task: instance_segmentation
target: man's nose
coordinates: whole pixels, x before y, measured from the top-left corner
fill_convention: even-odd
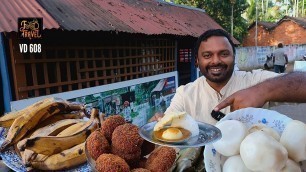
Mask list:
[[[212,63],[217,64],[221,62],[221,61],[220,57],[216,54],[214,55],[213,55],[212,59]]]

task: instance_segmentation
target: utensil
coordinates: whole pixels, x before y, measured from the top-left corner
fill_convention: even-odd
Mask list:
[[[183,142],[178,143],[164,142],[154,138],[153,129],[157,122],[155,121],[151,122],[144,125],[139,128],[139,133],[141,137],[150,142],[159,145],[163,146],[176,147],[182,148],[193,147],[198,147],[203,146],[207,144],[212,143],[220,139],[221,137],[221,131],[216,127],[212,125],[205,123],[197,122],[199,127],[199,135],[191,137]]]

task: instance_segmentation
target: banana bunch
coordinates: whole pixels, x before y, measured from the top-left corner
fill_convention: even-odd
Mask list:
[[[4,127],[8,129],[7,135],[2,145],[0,145],[0,151],[5,151],[9,146],[14,146],[16,152],[21,158],[28,171],[35,169],[44,170],[59,170],[68,169],[72,167],[86,162],[85,147],[85,141],[88,136],[101,125],[100,122],[98,110],[93,108],[91,111],[90,118],[84,118],[86,114],[83,105],[76,104],[72,104],[63,100],[55,98],[47,98],[16,112],[12,112],[0,117],[0,127]]]

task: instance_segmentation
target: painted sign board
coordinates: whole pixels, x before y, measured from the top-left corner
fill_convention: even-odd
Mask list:
[[[163,111],[168,107],[178,85],[177,71],[168,73],[152,76],[121,82],[84,89],[66,92],[33,98],[10,102],[12,111],[21,109],[47,97],[55,97],[74,102],[85,103],[87,108],[96,107],[107,116],[117,114],[124,116],[126,120],[132,122],[137,125],[144,125],[156,112]]]

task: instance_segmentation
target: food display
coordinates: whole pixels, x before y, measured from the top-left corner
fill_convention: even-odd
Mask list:
[[[165,116],[159,121],[155,124],[154,128],[154,132],[153,136],[157,139],[164,142],[177,143],[179,143],[185,141],[190,138],[190,137],[199,135],[199,127],[196,121],[189,115],[185,112],[178,112],[176,113],[171,113],[165,114]]]
[[[86,169],[85,141],[89,134],[97,129],[100,124],[98,109],[93,109],[87,118],[83,105],[70,103],[61,99],[50,97],[37,102],[19,111],[9,113],[0,118],[0,126],[7,128],[2,130],[1,135],[1,155],[3,162],[15,171],[44,170],[67,170],[71,169],[83,171]],[[84,168],[80,167],[84,164]]]
[[[244,163],[239,155],[233,155],[235,156],[230,156],[225,162],[223,166],[223,171],[226,172],[253,172],[247,168],[244,164]]]
[[[298,162],[305,160],[306,160],[306,124],[300,121],[294,120],[288,124],[281,135],[280,142],[287,150],[290,158],[295,161]]]
[[[175,147],[179,148],[200,147],[213,142],[221,138],[221,132],[218,128],[214,126],[209,124],[196,121],[189,115],[184,112],[180,112],[176,113],[170,113],[166,114],[160,121],[156,121],[148,123],[144,125],[139,128],[139,132],[140,136],[149,142],[162,146]]]
[[[257,131],[261,131],[264,132],[274,138],[275,140],[280,141],[280,134],[275,130],[268,126],[264,124],[258,123],[260,124],[255,124],[251,126],[251,127],[248,131],[248,133],[252,133]]]
[[[91,157],[95,160],[97,160],[97,159],[101,154],[106,153],[110,153],[111,151],[111,147],[108,141],[104,135],[98,130],[96,130],[87,138],[87,142],[86,146],[87,150]]]
[[[164,129],[162,136],[164,135],[163,139],[168,140],[173,140],[186,139],[183,137],[186,137],[181,130],[182,129],[189,131],[191,134],[191,136],[195,136],[199,135],[199,127],[197,123],[190,115],[185,112],[173,112],[171,113],[165,114],[165,116],[159,121],[158,121],[154,127],[154,132]],[[170,129],[165,129],[168,125]],[[188,134],[190,133],[185,133]]]
[[[275,171],[284,172],[290,171],[301,172],[305,167],[306,154],[305,150],[306,144],[306,124],[300,121],[294,120],[275,111],[257,108],[245,108],[228,114],[220,121],[216,125],[225,137],[212,144],[206,146],[204,152],[204,159],[205,167],[207,172],[225,172],[270,171]],[[233,140],[234,137],[239,140]],[[238,151],[231,151],[234,149]]]
[[[151,171],[161,172],[165,172],[169,170],[173,165],[173,163],[176,159],[176,152],[173,148],[167,147],[162,147],[159,147],[152,152],[148,158],[146,164],[145,163],[145,168]]]
[[[221,139],[213,143],[213,145],[218,152],[225,156],[230,156],[235,155],[239,153],[240,144],[247,134],[247,129],[245,125],[241,122],[236,120],[226,120],[228,121],[223,121],[217,124],[216,127],[220,129],[222,133],[222,135]],[[234,136],[233,137],[233,132],[236,135]]]
[[[91,134],[88,138],[86,142],[86,147],[85,152],[93,170],[101,172],[118,171],[145,171],[149,170],[166,172],[173,166],[176,159],[176,152],[174,148],[168,147],[160,147],[156,148],[154,144],[146,141],[139,135],[139,129],[136,125],[129,123],[125,123],[123,117],[119,115],[115,115],[107,118],[102,122],[101,127]],[[112,137],[109,141],[105,135],[105,133]]]
[[[96,170],[100,172],[101,171],[107,172],[112,171],[128,172],[130,171],[130,167],[129,166],[124,159],[119,156],[112,154],[101,154],[96,161],[96,167],[95,165]]]
[[[288,159],[288,153],[284,146],[281,144],[276,140],[275,139],[264,132],[260,131],[256,131],[246,136],[242,142],[241,141],[240,150],[240,154],[241,158],[248,169],[255,171],[269,171],[267,170],[275,171],[279,171],[285,166],[286,162]]]
[[[183,138],[183,134],[181,130],[182,129],[174,128],[167,128],[167,129],[163,131],[161,136],[163,139],[170,140],[177,140]]]

